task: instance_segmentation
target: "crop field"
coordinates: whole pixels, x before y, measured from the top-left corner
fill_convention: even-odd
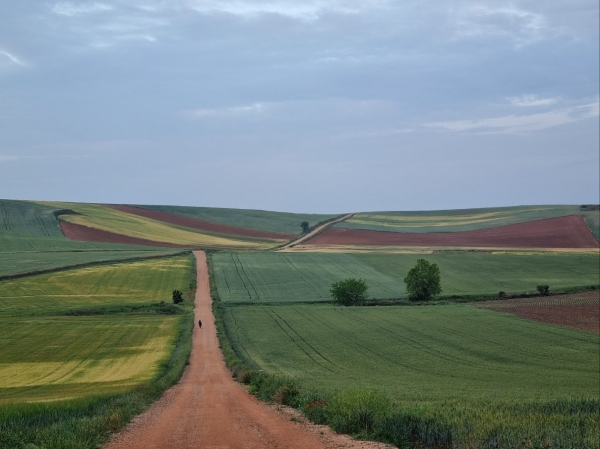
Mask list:
[[[440,268],[444,295],[494,294],[500,291],[513,292],[535,291],[535,286],[541,282],[549,284],[551,289],[598,284],[599,254],[574,254],[570,253],[528,254],[462,252],[462,253],[404,254],[279,253],[215,253],[211,257],[217,288],[221,301],[236,303],[303,302],[330,301],[329,289],[332,283],[350,277],[365,279],[369,288],[369,297],[381,299],[406,297],[403,279],[419,258],[425,258],[431,262],[437,263]]]
[[[0,253],[19,252],[62,251],[105,250],[143,250],[152,248],[132,248],[131,246],[76,242],[68,240],[61,231],[59,223],[54,214],[55,208],[27,201],[0,200]]]
[[[455,232],[404,233],[398,232],[388,232],[358,229],[334,228],[329,229],[306,242],[306,245],[389,245],[419,247],[452,247],[475,248],[535,248],[544,249],[555,248],[559,249],[570,248],[598,248],[599,244],[581,215],[566,216],[483,229]]]
[[[594,290],[575,294],[523,299],[512,299],[489,301],[477,303],[477,307],[485,308],[494,311],[513,314],[518,317],[548,323],[572,327],[600,334],[600,291]]]
[[[590,228],[596,239],[600,241],[600,210],[591,210],[589,211],[583,211],[582,214],[584,217],[589,228]]]
[[[338,215],[324,214],[308,214],[277,212],[257,210],[217,208],[172,206],[146,205],[142,205],[137,207],[179,215],[186,217],[193,218],[235,227],[286,234],[299,235],[301,230],[300,224],[304,221],[308,221],[311,227],[320,222],[335,218]]]
[[[319,391],[324,398],[336,391],[360,387],[385,391],[403,413],[425,420],[424,434],[438,428],[450,433],[455,447],[515,447],[526,439],[541,443],[545,439],[554,447],[594,448],[598,437],[600,383],[597,335],[580,331],[524,320],[467,305],[443,305],[424,307],[378,307],[346,308],[329,305],[228,306],[224,308],[227,331],[236,352],[252,366],[270,373],[285,374],[300,382],[303,389]]]
[[[20,201],[0,200],[0,278],[7,275],[26,273],[84,264],[171,254],[173,250],[151,248],[139,246],[78,242],[69,240],[62,234],[56,218],[53,213],[55,209],[40,205],[32,202]]]
[[[105,315],[92,317],[62,317],[0,318],[0,404],[76,399],[86,396],[122,392],[151,379],[156,373],[158,364],[170,353],[178,318],[161,316],[118,316]]]
[[[23,273],[30,273],[45,270],[50,270],[94,263],[106,262],[149,257],[166,256],[175,252],[171,250],[154,251],[150,250],[134,251],[120,250],[116,251],[112,250],[93,250],[89,251],[81,250],[79,251],[60,251],[30,252],[0,253],[0,277],[13,275]]]
[[[175,287],[185,291],[189,279],[191,255],[83,268],[0,282],[0,403],[58,400],[121,391],[151,378],[156,371],[159,362],[168,355],[178,321],[178,317],[159,315],[149,316],[116,314],[92,316],[65,316],[68,312],[128,305],[148,304],[170,299],[171,292]]]
[[[295,234],[284,234],[238,227],[216,223],[162,211],[146,209],[141,207],[122,205],[104,205],[105,207],[167,223],[203,231],[235,236],[250,237],[286,241],[294,238]]]
[[[0,317],[12,316],[55,315],[78,309],[137,305],[170,300],[172,291],[177,285],[184,291],[189,277],[190,256],[175,257],[88,267],[11,280],[0,281]]]
[[[99,205],[76,203],[42,203],[43,205],[60,209],[72,209],[76,214],[61,215],[61,219],[67,222],[127,236],[132,238],[178,245],[184,245],[201,247],[247,249],[265,249],[273,246],[277,243],[272,240],[233,237],[202,232],[197,232],[192,229],[181,227],[140,216],[127,213]]]
[[[433,211],[358,213],[349,219],[334,226],[338,228],[363,229],[367,230],[411,233],[447,232],[468,231],[521,223],[537,220],[580,214],[580,206],[521,206],[517,207],[491,208]]]

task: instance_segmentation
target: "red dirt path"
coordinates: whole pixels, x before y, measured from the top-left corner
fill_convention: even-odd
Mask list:
[[[324,431],[312,432],[302,424],[295,422],[247,393],[241,385],[233,381],[225,365],[219,348],[211,305],[205,253],[198,250],[195,254],[197,261],[197,290],[195,302],[195,322],[202,318],[203,328],[194,327],[192,351],[189,364],[180,383],[166,392],[151,408],[134,420],[130,426],[107,444],[104,449],[148,449],[153,448],[176,449],[190,448],[271,449],[324,449],[328,448],[381,449],[388,446],[376,443],[352,441],[349,437],[328,434]]]
[[[600,291],[596,290],[583,293],[522,299],[515,299],[488,301],[476,304],[477,307],[485,308],[499,312],[509,313],[525,319],[560,325],[593,332],[600,333]]]
[[[159,247],[178,248],[190,248],[190,246],[186,246],[137,238],[101,230],[77,224],[60,221],[60,227],[64,235],[69,239],[78,241],[93,242],[110,243]]]
[[[297,236],[293,234],[284,234],[266,231],[255,230],[220,224],[159,211],[151,210],[133,206],[105,204],[103,206],[116,210],[148,218],[159,221],[204,231],[228,235],[269,239],[282,240],[289,240]]]
[[[311,239],[304,245],[386,245],[409,246],[495,247],[520,248],[598,248],[599,244],[587,226],[582,216],[578,215],[572,215],[563,217],[533,221],[529,222],[471,231],[432,233],[405,233],[339,228],[331,228]]]

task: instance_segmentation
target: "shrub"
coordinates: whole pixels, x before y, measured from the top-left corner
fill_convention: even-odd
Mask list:
[[[368,287],[363,279],[348,278],[348,279],[331,284],[330,294],[336,302],[347,306],[355,304],[358,302],[366,300]]]
[[[183,302],[183,295],[181,291],[177,290],[173,290],[172,295],[172,299],[174,304],[179,304],[179,303]]]
[[[540,295],[544,295],[545,296],[549,295],[549,285],[547,284],[538,284],[536,287],[537,290]]]
[[[505,291],[501,291],[498,293],[498,297],[501,298],[502,298],[506,297],[506,293]]]

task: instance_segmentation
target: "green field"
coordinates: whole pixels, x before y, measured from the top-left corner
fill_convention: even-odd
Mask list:
[[[45,270],[63,269],[66,267],[72,267],[90,264],[116,262],[122,260],[164,256],[175,254],[178,250],[154,250],[131,251],[125,250],[110,251],[112,250],[95,250],[28,252],[0,253],[0,279],[4,276],[25,273],[30,273]]]
[[[411,232],[416,233],[469,231],[556,217],[569,215],[580,214],[580,206],[519,206],[513,207],[469,209],[431,211],[358,213],[349,219],[335,225],[335,227],[394,232]]]
[[[583,211],[582,214],[588,226],[596,238],[596,239],[600,241],[600,210],[591,210],[589,211]]]
[[[337,391],[360,387],[385,391],[392,399],[397,411],[395,422],[410,421],[410,425],[419,430],[414,438],[423,442],[436,433],[447,439],[450,434],[455,447],[515,447],[526,439],[539,444],[546,438],[555,447],[594,448],[599,436],[600,401],[599,344],[597,335],[519,319],[512,316],[482,310],[466,305],[443,305],[424,307],[376,307],[348,308],[314,304],[309,305],[255,306],[230,306],[223,309],[227,333],[237,354],[251,366],[269,373],[284,374],[299,382],[303,391],[314,390],[321,393],[312,397],[329,397]]]
[[[64,316],[74,311],[147,304],[170,300],[171,291],[176,288],[185,290],[189,281],[191,255],[84,268],[0,282],[0,402],[55,400],[120,391],[153,377],[160,361],[169,354],[178,318],[161,315],[153,316],[135,315]]]
[[[403,279],[419,257],[437,263],[440,268],[444,295],[496,294],[500,291],[513,292],[535,291],[535,286],[541,282],[549,284],[551,289],[598,284],[599,254],[546,253],[520,254],[504,253],[496,254],[471,252],[419,255],[415,254],[388,254],[292,253],[216,253],[211,256],[218,293],[222,301],[228,303],[258,302],[262,303],[279,302],[330,301],[329,290],[333,282],[351,277],[365,279],[369,287],[369,297],[380,299],[406,297]]]
[[[65,400],[122,392],[153,378],[157,371],[159,363],[172,351],[178,317],[152,316],[120,316],[104,315],[91,317],[60,317],[0,318],[0,404]]]
[[[0,281],[0,317],[7,317],[45,315],[58,315],[73,310],[103,307],[132,306],[170,300],[172,290],[178,287],[183,291],[189,281],[189,270],[191,255],[88,267],[12,280]]]
[[[151,210],[155,210],[226,225],[258,230],[289,234],[300,234],[301,230],[300,225],[303,221],[308,221],[311,227],[317,223],[337,217],[337,215],[325,214],[304,214],[242,209],[213,208],[203,207],[166,206],[152,205],[136,206]]]
[[[77,213],[61,215],[61,219],[68,222],[136,238],[159,242],[195,247],[212,248],[222,248],[239,250],[248,249],[260,250],[276,246],[280,241],[223,235],[205,232],[179,226],[120,211],[100,205],[79,203],[44,202],[43,205],[57,209],[68,209]]]
[[[58,220],[54,214],[56,208],[29,201],[0,200],[0,253],[17,252],[68,251],[99,250],[113,251],[122,250],[157,250],[152,248],[128,245],[120,245],[100,243],[71,241],[65,237],[60,229]]]
[[[29,273],[41,270],[48,270],[92,263],[173,254],[177,250],[140,246],[71,241],[64,237],[54,214],[55,208],[45,206],[32,202],[4,200],[0,200],[0,277],[20,273]]]

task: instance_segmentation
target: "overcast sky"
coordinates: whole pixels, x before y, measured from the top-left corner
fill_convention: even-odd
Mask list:
[[[428,0],[136,0],[62,1],[18,0],[0,4],[0,198],[232,207],[304,212],[440,209],[530,204],[599,203],[599,6],[597,0],[434,1]]]

